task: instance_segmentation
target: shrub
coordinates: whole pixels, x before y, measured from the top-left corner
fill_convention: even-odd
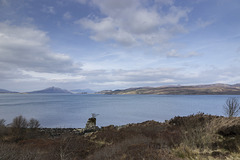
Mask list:
[[[14,118],[12,124],[10,125],[14,128],[19,128],[17,129],[22,128],[27,128],[28,124],[27,119],[26,121],[26,117],[25,119],[22,115],[19,116]]]
[[[0,137],[1,137],[6,134],[7,131],[5,125],[5,120],[4,119],[0,119]]]
[[[226,101],[225,105],[223,106],[224,108],[224,114],[229,117],[233,117],[238,115],[240,108],[240,106],[237,98],[235,97],[231,98],[228,98]]]
[[[32,129],[35,129],[40,127],[40,125],[39,121],[33,118],[31,118],[28,123],[28,127]]]
[[[5,127],[5,120],[4,119],[0,119],[0,127]]]

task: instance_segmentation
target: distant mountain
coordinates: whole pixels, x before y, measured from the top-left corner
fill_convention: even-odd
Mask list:
[[[183,86],[171,86],[153,87],[149,87],[131,88],[122,90],[118,90],[103,92],[103,94],[148,94],[167,95],[240,95],[240,84],[231,85],[227,84],[210,84],[208,85],[203,85]]]
[[[11,91],[3,89],[0,89],[0,93],[19,93],[17,92]]]
[[[96,92],[97,91],[94,91],[90,89],[74,89],[76,90],[71,90],[72,93],[79,94],[92,94]]]
[[[67,90],[55,87],[49,87],[51,88],[47,88],[42,90],[29,92],[27,93],[73,93]]]
[[[237,87],[240,87],[240,83],[238,83],[231,86]]]
[[[110,94],[114,91],[110,90],[103,90],[101,91],[95,93],[97,94]]]

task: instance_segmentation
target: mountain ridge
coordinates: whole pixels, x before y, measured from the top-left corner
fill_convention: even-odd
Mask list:
[[[63,89],[56,87],[52,86],[54,87],[45,88],[47,89],[40,90],[29,92],[27,92],[33,94],[38,93],[67,93],[71,94],[73,93],[65,89]]]
[[[18,93],[18,92],[6,90],[7,89],[0,89],[0,93]]]
[[[68,91],[70,90],[63,89],[56,87],[51,87],[44,89],[35,91],[27,92],[17,92],[11,91],[4,89],[0,89],[0,93],[26,93],[30,94],[39,93],[57,93],[78,94],[110,94],[108,95],[115,94],[121,94],[119,95],[128,94],[146,94],[167,95],[240,95],[240,83],[235,84],[231,84],[215,83],[216,84],[195,85],[184,85],[186,86],[178,85],[173,85],[154,87],[140,87],[123,89],[111,90],[105,90],[97,92],[92,91],[94,90],[86,89],[75,89]]]

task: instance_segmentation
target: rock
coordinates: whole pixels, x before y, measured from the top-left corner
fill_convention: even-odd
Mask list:
[[[92,118],[89,118],[86,124],[85,129],[85,133],[91,132],[95,132],[96,131],[100,129],[98,128],[100,127],[96,126],[96,118],[94,117],[90,117]]]

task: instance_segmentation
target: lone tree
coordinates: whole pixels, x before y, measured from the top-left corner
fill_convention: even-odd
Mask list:
[[[235,97],[231,98],[228,98],[226,101],[224,107],[223,105],[224,109],[224,114],[229,117],[233,117],[237,116],[240,110],[240,106],[237,98]]]

